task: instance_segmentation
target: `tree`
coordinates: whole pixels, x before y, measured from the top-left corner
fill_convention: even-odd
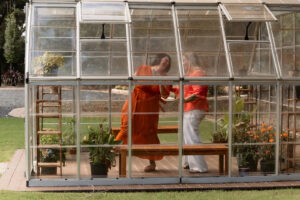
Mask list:
[[[4,49],[3,49],[5,41],[4,37],[5,33],[6,23],[5,19],[12,11],[17,9],[20,12],[16,14],[16,23],[17,23],[19,27],[24,27],[23,26],[25,19],[25,14],[22,10],[27,2],[29,1],[27,0],[1,0],[0,7],[0,75],[5,71],[8,69],[4,55]],[[15,64],[15,68],[21,72],[25,71],[24,70],[24,59],[21,59],[19,63]],[[1,78],[0,80],[0,87],[1,85]],[[23,47],[22,45],[21,48]]]
[[[21,11],[19,9],[15,9],[12,13],[7,16],[5,20],[6,22],[5,36],[4,51],[4,56],[6,60],[10,65],[10,70],[13,70],[13,64],[21,63],[24,59],[24,38],[22,37],[23,29],[22,27],[18,26],[16,19],[17,14],[19,16]]]

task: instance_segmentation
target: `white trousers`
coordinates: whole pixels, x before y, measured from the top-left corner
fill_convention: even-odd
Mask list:
[[[205,115],[205,111],[197,110],[191,110],[193,111],[184,112],[183,127],[183,144],[198,144],[202,143],[201,136],[200,138],[199,128],[200,122],[204,119]],[[204,156],[200,155],[196,155],[198,156],[183,156],[183,161],[184,165],[189,165],[190,170],[193,170],[201,172],[206,172],[209,170],[208,169]]]

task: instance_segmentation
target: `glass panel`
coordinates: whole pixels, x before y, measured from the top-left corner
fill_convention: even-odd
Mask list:
[[[282,75],[285,78],[300,78],[300,47],[299,49],[300,39],[299,24],[300,17],[299,13],[295,12],[276,12],[276,17],[279,19],[278,22],[273,22],[272,24],[273,32],[275,37],[275,41],[277,53],[281,67]]]
[[[280,134],[280,172],[284,174],[299,173],[300,168],[300,164],[299,159],[300,161],[299,153],[300,143],[299,139],[300,129],[299,125],[300,123],[300,113],[299,109],[300,93],[300,85],[283,85],[282,88],[282,103],[281,107],[282,111],[282,128]]]
[[[276,131],[277,122],[276,111],[276,90],[274,85],[235,85],[234,88],[235,89],[234,93],[232,119],[233,122],[232,127],[232,140],[233,144],[232,149],[232,159],[236,159],[238,167],[238,171],[236,171],[232,168],[233,175],[238,176],[269,174],[275,174],[275,153]]]
[[[81,46],[81,74],[84,76],[124,76],[128,77],[127,47],[125,25],[121,24],[81,24],[81,38],[80,42]]]
[[[85,85],[80,87],[80,128],[81,148],[81,176],[84,178],[104,178],[115,178],[120,176],[119,171],[119,161],[118,157],[119,153],[115,148],[123,143],[115,140],[121,130],[123,130],[127,128],[126,124],[121,123],[121,118],[127,116],[127,112],[122,109],[123,105],[127,98],[128,91],[127,90],[127,83],[124,82],[124,85]],[[98,172],[103,164],[107,166],[107,176]],[[125,133],[123,138],[127,141],[127,136]],[[124,150],[126,150],[127,146],[123,144]]]
[[[132,155],[132,177],[178,177],[178,130],[178,101],[175,101],[175,96],[172,92],[170,95],[171,85],[164,85],[160,84],[156,85],[149,85],[139,83],[139,85],[136,85],[132,93],[132,148],[133,148]],[[174,84],[174,88],[179,86]]]
[[[126,21],[127,19],[125,9],[125,3],[113,2],[82,2],[82,9],[81,7],[82,14],[82,20],[85,21],[105,21],[107,20],[112,21],[110,20],[119,21]]]
[[[184,168],[183,172],[184,176],[203,177],[203,176],[207,177],[224,176],[227,174],[228,158],[228,130],[228,87],[225,85],[202,85],[198,82],[194,82],[184,86],[184,95],[186,103],[184,103],[183,132],[183,143],[185,146],[183,150],[184,157],[183,158],[182,165]],[[226,92],[224,88],[227,88]]]
[[[133,60],[133,67],[135,72],[135,76],[178,76],[178,69],[176,51],[175,41],[172,17],[171,10],[163,10],[135,9],[131,9],[131,13],[132,21],[131,29]]]
[[[244,4],[246,3],[241,4],[227,3],[223,3],[224,6],[226,10],[226,12],[224,11],[225,13],[229,13],[230,18],[227,20],[238,20],[257,21],[272,21],[277,20],[271,15],[270,10],[269,10],[262,4],[254,4],[256,3],[250,4]]]
[[[227,67],[221,34],[218,12],[215,10],[178,10],[179,28],[182,48],[183,64],[185,76],[203,76],[224,77],[228,76],[228,72]],[[199,70],[192,71],[191,72],[192,68],[198,68]]]
[[[76,112],[75,105],[75,87],[71,85],[66,86],[54,85],[43,86],[39,85],[37,86],[30,86],[30,102],[29,107],[30,123],[32,126],[29,131],[30,138],[31,158],[32,174],[33,178],[73,178],[77,177],[76,158],[75,146],[76,140],[76,121],[74,117]]]
[[[30,52],[31,56],[29,70],[30,75],[37,76],[76,76],[76,43],[75,39],[76,35],[76,29],[75,8],[49,8],[37,7],[34,11],[33,25],[30,30],[31,38]]]
[[[270,46],[269,44],[265,43],[255,43],[233,42],[228,44],[233,66],[234,75],[237,77],[273,77],[276,75],[275,73]]]

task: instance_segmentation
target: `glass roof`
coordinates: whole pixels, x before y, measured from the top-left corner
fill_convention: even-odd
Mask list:
[[[97,77],[126,79],[132,76],[136,79],[169,80],[178,80],[184,76],[188,79],[189,74],[186,68],[187,60],[202,68],[203,73],[194,79],[218,78],[222,80],[232,78],[254,79],[275,78],[280,76],[279,64],[282,68],[282,78],[299,76],[299,51],[300,53],[298,32],[300,15],[296,13],[279,12],[274,13],[281,21],[272,25],[275,41],[275,45],[272,42],[266,21],[274,19],[271,13],[264,4],[256,4],[254,0],[249,4],[232,4],[230,0],[224,1],[223,8],[233,21],[225,20],[224,27],[220,20],[224,15],[218,12],[218,6],[173,6],[160,6],[152,1],[153,6],[149,7],[141,4],[137,6],[115,1],[107,2],[95,0],[82,0],[80,23],[76,19],[76,4],[53,5],[49,7],[45,4],[34,4],[31,17],[29,55],[29,74],[34,77],[51,76],[92,78]],[[53,72],[43,71],[43,62],[48,62],[49,59],[58,61],[62,67]],[[170,66],[169,72],[155,74],[155,67],[159,66],[166,56]],[[152,69],[151,74],[137,73],[142,66],[148,66]],[[276,46],[277,54],[272,51]],[[79,38],[76,30],[80,30]],[[131,24],[127,23],[131,18]],[[134,0],[129,2],[138,2]]]
[[[223,3],[259,3],[263,2],[270,5],[284,4],[300,4],[300,1],[298,0],[262,0],[264,1],[256,0],[128,0],[128,2],[136,2],[155,3],[160,3],[158,2],[165,3],[169,3],[173,2],[178,3],[194,3],[201,4],[201,3],[205,4],[209,3],[216,4],[220,2]],[[45,3],[54,2],[60,3],[69,2],[78,2],[78,0],[32,0],[32,2],[47,2]],[[81,0],[81,2],[123,2],[125,1],[117,0]]]

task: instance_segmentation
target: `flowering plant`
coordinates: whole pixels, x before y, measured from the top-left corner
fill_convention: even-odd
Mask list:
[[[263,122],[257,131],[256,135],[259,137],[259,142],[263,143],[267,143],[260,146],[260,156],[262,160],[274,160],[275,158],[275,144],[271,144],[275,142],[275,130],[271,125],[267,125],[264,123]]]

